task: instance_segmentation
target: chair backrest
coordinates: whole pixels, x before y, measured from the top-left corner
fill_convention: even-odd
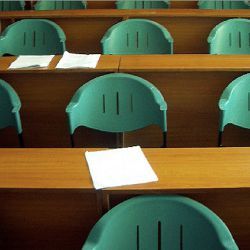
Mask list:
[[[216,1],[210,0],[199,0],[198,3],[198,7],[201,9],[246,9],[250,8],[250,6],[246,1],[236,0],[214,0]]]
[[[159,250],[157,249],[166,250],[170,249],[173,250],[192,250],[196,249],[203,250],[239,250],[230,232],[222,220],[215,214],[205,206],[195,201],[185,197],[179,196],[140,196],[126,201],[113,208],[98,221],[90,233],[82,249],[87,250],[93,249],[98,250],[118,249],[121,250]]]
[[[140,1],[134,0],[136,1],[118,0],[120,1],[116,1],[116,5],[117,9],[154,9],[169,8],[170,3],[168,0],[166,1]]]
[[[219,103],[219,108],[221,112],[220,119],[220,126],[219,128],[222,132],[227,124],[231,124],[242,127],[250,129],[250,73],[249,73],[237,78],[228,85],[223,92],[220,98]]]
[[[19,111],[21,107],[21,103],[19,98],[17,94],[13,88],[6,82],[5,81],[0,79],[0,129],[11,126],[15,127],[18,133],[18,134],[22,133],[22,128],[21,121],[19,113]]]
[[[24,10],[25,6],[25,2],[24,0],[20,0],[18,1],[0,1],[0,11],[11,11],[20,10]]]
[[[34,7],[36,11],[37,10],[51,10],[76,9],[86,9],[87,5],[86,1],[73,1],[55,0],[53,1],[41,0],[37,2]]]
[[[142,128],[152,124],[159,125],[163,131],[167,131],[166,118],[166,114],[167,106],[162,95],[156,87],[147,81],[139,77],[130,74],[114,73],[98,77],[85,84],[77,90],[66,109],[69,121],[70,134],[73,134],[75,129],[80,126],[83,126],[102,131],[111,132],[123,132],[130,131]]]
[[[166,28],[157,23],[150,20],[144,19],[128,19],[128,20],[120,22],[111,27],[105,34],[101,41],[103,50],[103,54],[173,54],[173,40],[170,34]]]
[[[208,38],[208,42],[210,46],[210,54],[250,54],[250,36],[249,38],[250,30],[250,20],[246,19],[237,18],[235,19],[230,19],[223,22],[217,25],[210,33]]]
[[[43,19],[25,19],[14,23],[8,26],[1,35],[0,40],[0,54],[23,55],[45,55],[62,54],[65,50],[65,35],[62,29],[58,25],[51,21]]]

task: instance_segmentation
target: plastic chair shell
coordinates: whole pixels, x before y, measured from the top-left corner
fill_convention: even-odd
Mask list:
[[[153,21],[145,19],[130,19],[125,21],[120,22],[112,26],[105,34],[101,41],[103,52],[103,54],[173,54],[173,40],[170,34],[165,27]]]
[[[128,250],[126,249],[135,250],[139,249],[148,250],[156,250],[160,249],[165,250],[169,249],[174,250],[178,250],[182,249],[189,250],[199,249],[206,250],[239,250],[229,230],[222,220],[214,213],[202,204],[188,198],[179,196],[139,196],[126,201],[113,208],[98,221],[91,231],[82,249],[83,250],[107,250],[111,249]]]

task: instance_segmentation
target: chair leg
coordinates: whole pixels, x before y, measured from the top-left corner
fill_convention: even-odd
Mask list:
[[[223,146],[222,143],[222,133],[224,132],[220,131],[219,130],[218,139],[218,147],[222,147]]]
[[[167,132],[163,132],[163,143],[162,147],[165,148],[167,147]]]
[[[124,133],[123,132],[119,132],[117,133],[116,134],[116,148],[118,148],[122,147],[123,149],[124,145]]]
[[[21,132],[19,135],[18,133],[19,145],[22,149],[24,146],[23,135]]]
[[[74,138],[73,134],[70,134],[71,147],[74,148],[75,147]]]

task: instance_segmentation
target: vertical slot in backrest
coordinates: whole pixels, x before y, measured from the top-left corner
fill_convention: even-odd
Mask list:
[[[137,225],[136,232],[136,239],[137,243],[136,241],[137,245],[136,243],[137,247],[137,250],[140,250],[140,242],[139,237],[140,239],[139,225]]]
[[[107,112],[106,111],[106,102],[104,93],[102,97],[103,109],[103,113]]]
[[[139,32],[137,30],[136,35],[136,48],[139,48]]]
[[[120,113],[120,109],[119,98],[119,92],[116,92],[116,107],[117,115],[121,114]]]
[[[26,44],[26,32],[24,32],[23,35],[23,46],[27,45]]]
[[[61,1],[62,9],[64,9],[64,1]]]
[[[242,38],[240,30],[238,33],[238,36],[239,48],[243,47],[242,46]]]
[[[229,33],[229,47],[232,47],[232,35],[233,34]]]
[[[183,225],[180,225],[180,250],[183,250]]]
[[[33,47],[37,46],[36,45],[36,31],[33,31]]]
[[[54,1],[54,8],[56,11],[57,7],[57,1]]]
[[[127,40],[127,44],[126,42],[127,48],[129,48],[129,33],[127,31],[127,37],[126,35]]]
[[[162,236],[161,223],[162,222],[158,221],[158,250],[159,250],[163,249],[161,248]]]

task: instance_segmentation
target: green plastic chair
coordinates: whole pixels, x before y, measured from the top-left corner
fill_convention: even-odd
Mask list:
[[[51,21],[43,19],[25,19],[14,23],[8,26],[0,36],[0,55],[9,54],[17,56],[18,55],[45,55],[62,54],[65,50],[65,35],[62,29],[58,25]]]
[[[250,4],[245,1],[243,1],[237,0],[239,1],[226,0],[212,1],[208,1],[200,0],[199,2],[198,0],[198,5],[199,9],[246,9],[250,8]]]
[[[220,116],[219,127],[219,131],[218,146],[222,146],[222,136],[224,129],[227,124],[232,124],[244,128],[250,129],[250,73],[249,73],[237,78],[228,85],[223,92],[220,98],[219,102]]]
[[[109,249],[130,250],[183,250],[239,250],[229,230],[222,220],[213,212],[203,205],[191,199],[180,196],[139,196],[128,200],[116,206],[103,216],[96,224],[91,231],[81,250],[111,250]]]
[[[249,41],[250,25],[250,20],[246,19],[237,18],[235,19],[230,19],[223,22],[217,25],[210,33],[208,38],[208,42],[210,47],[210,54],[250,54],[250,45]]]
[[[167,128],[166,117],[167,105],[158,89],[153,85],[147,81],[139,77],[133,75],[120,73],[114,73],[98,77],[88,82],[78,89],[74,95],[66,109],[69,125],[69,129],[72,147],[74,147],[74,140],[73,135],[76,128],[80,126],[84,126],[89,128],[107,132],[120,133],[136,130],[154,124],[160,126],[163,132],[163,146],[166,147],[166,138]]]
[[[116,1],[116,5],[117,9],[160,9],[169,8],[170,3],[168,0],[166,1],[137,1],[119,0],[121,1]]]
[[[0,1],[0,11],[9,11],[24,10],[25,6],[25,2],[24,0],[21,0],[17,1]]]
[[[128,20],[120,22],[111,27],[105,34],[101,41],[103,52],[103,54],[173,54],[173,40],[170,34],[165,27],[153,21],[144,19],[128,19]]]
[[[20,116],[19,111],[21,107],[21,103],[19,98],[17,94],[13,88],[6,82],[5,81],[0,79],[0,129],[2,129],[8,127],[15,127],[16,130],[18,135],[19,141],[20,146],[23,147],[23,143],[22,128]]]
[[[71,1],[57,0],[51,1],[41,0],[37,2],[34,7],[36,11],[37,10],[58,10],[75,9],[86,9],[87,5],[86,1]]]

